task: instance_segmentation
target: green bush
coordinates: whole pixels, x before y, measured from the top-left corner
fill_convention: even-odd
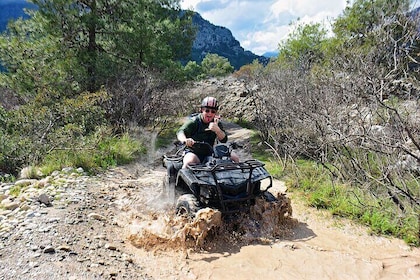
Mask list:
[[[202,71],[201,66],[194,61],[190,61],[185,65],[184,70],[184,74],[187,80],[195,80],[199,78],[202,73]]]
[[[227,58],[225,58],[216,54],[214,54],[208,53],[203,60],[201,64],[202,70],[203,73],[208,77],[220,77],[225,76],[232,73],[234,69],[234,68],[230,63]]]

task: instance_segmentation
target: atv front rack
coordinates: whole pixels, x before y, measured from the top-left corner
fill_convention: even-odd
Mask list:
[[[189,186],[203,199],[207,199],[211,201],[213,196],[214,203],[218,202],[220,210],[224,213],[231,213],[245,210],[249,210],[249,206],[253,204],[252,201],[259,195],[272,187],[272,178],[264,167],[264,163],[253,159],[237,163],[229,161],[215,164],[207,163],[208,164],[188,165],[190,172],[182,173],[187,176],[183,176]],[[260,190],[261,180],[269,178],[269,184],[264,190]],[[209,194],[210,189],[215,190],[213,195]]]
[[[216,171],[214,172],[221,171],[229,170],[244,169],[252,169],[258,167],[263,167],[265,164],[257,160],[253,159],[252,160],[248,160],[243,162],[239,162],[237,163],[230,161],[222,163],[213,164],[209,163],[205,164],[190,165],[187,167],[194,171]]]

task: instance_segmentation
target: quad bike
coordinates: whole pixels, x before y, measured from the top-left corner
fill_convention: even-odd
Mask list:
[[[209,155],[204,163],[193,165],[188,165],[187,168],[182,168],[182,162],[184,151],[187,146],[183,145],[172,155],[165,155],[163,159],[163,165],[167,170],[167,174],[165,180],[165,187],[168,197],[172,198],[175,204],[176,214],[181,215],[185,214],[192,216],[199,210],[205,207],[209,207],[217,209],[224,214],[228,214],[249,211],[251,206],[255,204],[255,200],[259,197],[263,198],[267,201],[275,201],[277,198],[267,190],[272,187],[272,178],[265,168],[263,163],[254,159],[236,163],[230,159],[230,155],[233,149],[240,148],[240,146],[234,142],[226,144],[218,144],[213,147],[204,142],[195,142],[195,146],[200,146],[207,149]]]

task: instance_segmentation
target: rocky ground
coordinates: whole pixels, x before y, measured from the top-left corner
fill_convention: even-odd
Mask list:
[[[114,183],[113,179],[121,179],[115,171],[103,174],[104,178],[85,176],[81,170],[66,169],[53,175],[42,181],[26,180],[17,181],[14,186],[19,185],[26,189],[18,200],[11,201],[3,200],[2,204],[5,210],[1,211],[0,279],[44,279],[50,277],[54,279],[96,279],[117,278],[138,279],[147,278],[146,273],[142,271],[138,264],[134,262],[134,257],[126,250],[127,244],[126,238],[120,234],[121,228],[118,213],[122,208],[116,197],[124,193],[129,194],[133,187],[125,183]],[[11,185],[3,184],[1,191],[6,195]]]
[[[142,226],[154,227],[158,231],[159,221],[169,221],[173,213],[173,207],[160,198],[164,173],[163,168],[155,164],[136,164],[115,168],[97,176],[88,176],[80,169],[67,168],[56,172],[46,178],[35,180],[22,179],[12,184],[4,183],[0,184],[0,279],[247,279],[416,279],[420,279],[420,250],[405,245],[402,241],[369,235],[365,229],[334,218],[325,213],[309,209],[301,204],[298,199],[293,199],[293,225],[281,236],[261,236],[257,238],[240,236],[232,230],[228,238],[218,238],[217,234],[202,248],[165,247],[165,242],[157,242],[157,238],[143,239],[142,248],[131,242],[134,230]],[[248,131],[235,126],[227,126],[232,139],[246,142],[249,137]],[[285,191],[280,181],[274,185],[274,192]],[[250,154],[245,150],[239,155],[245,159]]]
[[[185,261],[186,253],[185,248],[168,248],[157,254],[152,244],[147,245],[148,250],[140,250],[129,241],[133,224],[139,221],[152,223],[158,215],[169,217],[173,215],[173,205],[160,198],[165,170],[153,160],[148,163],[136,163],[128,166],[118,167],[96,176],[89,176],[81,169],[66,168],[41,179],[20,179],[13,183],[1,183],[0,191],[0,279],[44,279],[50,277],[54,279],[174,279],[195,278],[189,271],[188,267],[179,266],[179,260]],[[231,127],[232,137],[240,138],[247,136],[248,132]],[[239,154],[244,158],[249,157],[245,151]]]

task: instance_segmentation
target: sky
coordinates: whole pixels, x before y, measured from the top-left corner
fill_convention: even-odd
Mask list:
[[[197,12],[205,19],[214,25],[221,26],[228,28],[244,49],[251,51],[257,55],[261,55],[267,52],[277,51],[279,43],[286,38],[288,34],[292,31],[292,27],[291,23],[325,23],[326,27],[343,12],[346,6],[346,0],[180,0],[181,9],[189,9]]]
[[[205,19],[215,25],[222,26],[228,28],[244,49],[251,51],[257,55],[261,55],[267,52],[277,51],[279,43],[286,38],[288,33],[292,30],[290,23],[299,21],[299,23],[310,23],[325,22],[327,25],[343,11],[346,6],[346,0],[254,0],[181,0],[181,8],[193,10],[197,12]]]

